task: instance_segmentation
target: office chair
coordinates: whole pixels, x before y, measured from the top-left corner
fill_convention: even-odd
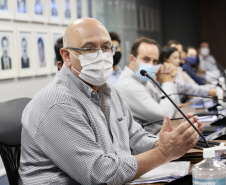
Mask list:
[[[21,98],[17,99],[14,99],[9,101],[3,102],[0,103],[0,153],[8,178],[10,185],[17,185],[18,183],[18,176],[19,178],[18,170],[20,162],[20,158],[21,132],[22,126],[21,119],[22,113],[25,107],[31,99],[29,98]]]

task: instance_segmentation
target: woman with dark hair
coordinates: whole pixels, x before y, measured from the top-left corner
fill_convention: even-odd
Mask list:
[[[185,72],[183,70],[180,66],[180,61],[179,54],[178,50],[174,47],[164,47],[160,53],[159,62],[162,63],[166,62],[171,63],[175,66],[178,67],[177,76],[177,78],[181,81],[185,83],[189,83],[195,86],[198,86],[198,84]]]
[[[201,86],[196,83],[187,73],[183,71],[179,64],[180,64],[179,53],[176,48],[172,47],[164,47],[161,52],[160,55],[159,59],[159,63],[163,63],[166,62],[171,63],[175,66],[178,67],[178,71],[177,76],[175,80],[177,87],[178,93],[187,94],[187,95],[206,96],[216,96],[216,89],[210,89],[210,87],[208,86]]]

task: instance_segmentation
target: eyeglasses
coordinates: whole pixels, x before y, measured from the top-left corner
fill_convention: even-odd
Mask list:
[[[106,46],[104,46],[104,47],[100,49],[96,48],[82,48],[66,47],[66,49],[76,50],[74,51],[78,50],[76,51],[81,51],[85,57],[90,58],[95,58],[97,57],[100,50],[101,50],[106,57],[111,57],[115,54],[116,50],[117,47],[114,45],[110,46],[112,47]],[[88,54],[90,55],[87,55]]]

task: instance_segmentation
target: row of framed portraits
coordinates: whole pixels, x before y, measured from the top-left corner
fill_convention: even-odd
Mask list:
[[[0,67],[0,79],[6,79],[18,77],[24,77],[46,75],[56,73],[58,69],[57,69],[55,53],[54,49],[54,45],[59,37],[63,36],[64,30],[63,28],[58,28],[54,29],[52,28],[39,30],[39,29],[31,29],[23,27],[23,29],[17,28],[9,27],[0,30],[0,56],[1,60]]]
[[[95,0],[0,0],[0,19],[11,19],[21,21],[29,21],[46,23],[55,24],[63,24],[67,25],[73,21],[78,18],[85,17],[95,17]]]

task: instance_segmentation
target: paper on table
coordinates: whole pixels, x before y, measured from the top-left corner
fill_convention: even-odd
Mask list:
[[[212,122],[218,120],[218,118],[215,114],[214,116],[200,116],[199,119],[200,121],[205,122]]]
[[[189,170],[190,165],[190,161],[180,161],[176,162],[170,162],[160,166],[148,172],[141,176],[137,179],[126,184],[148,183],[163,182],[169,182],[183,176],[187,175]]]

